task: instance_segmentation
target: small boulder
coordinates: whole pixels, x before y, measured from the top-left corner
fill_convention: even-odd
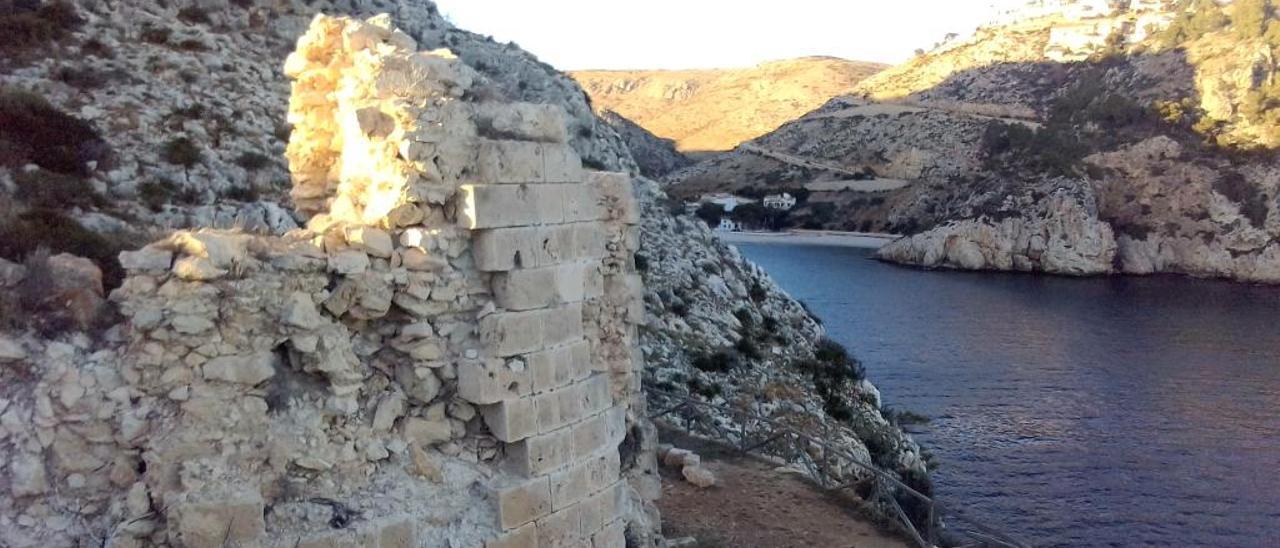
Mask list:
[[[274,376],[273,356],[269,352],[246,356],[226,356],[215,358],[203,365],[203,375],[206,380],[222,381],[250,386],[256,385]]]
[[[686,481],[700,488],[708,488],[714,486],[716,482],[716,478],[712,472],[706,468],[699,465],[685,466],[682,470],[682,475]]]
[[[15,361],[27,358],[27,353],[23,347],[16,341],[4,335],[0,335],[0,361]]]

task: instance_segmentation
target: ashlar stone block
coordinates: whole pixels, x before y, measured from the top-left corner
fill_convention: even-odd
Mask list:
[[[524,141],[480,139],[476,175],[480,181],[497,184],[541,183],[556,182],[581,182],[585,176],[580,159],[570,146],[564,144]]]
[[[473,240],[473,253],[477,268],[487,272],[507,271],[519,268],[538,268],[567,262],[600,259],[605,255],[605,230],[602,224],[595,222],[584,222],[559,225],[504,228],[485,230],[476,233]]]
[[[496,304],[510,310],[528,310],[581,301],[601,291],[604,283],[597,261],[583,261],[539,268],[518,269],[496,274],[493,279],[493,287]]]
[[[252,540],[263,534],[265,527],[263,515],[264,500],[256,493],[245,493],[234,496],[222,498],[215,498],[182,504],[177,511],[177,523],[176,528],[184,546],[195,548],[218,548],[224,546],[226,542],[238,543]]]
[[[530,437],[508,446],[507,462],[514,472],[528,477],[541,476],[564,466],[573,459],[573,439],[571,429],[565,428],[560,430]]]
[[[561,307],[538,310],[498,313],[487,316],[481,320],[480,333],[481,340],[492,354],[502,357],[524,354],[571,343],[581,339],[583,332],[582,307],[580,303],[573,303]]]
[[[568,140],[563,111],[555,105],[534,103],[507,103],[485,102],[476,106],[475,113],[476,124],[484,134],[495,137],[503,137],[521,140],[555,143],[564,143]]]
[[[481,407],[480,411],[495,438],[508,443],[518,441],[538,433],[538,417],[535,397],[528,397],[504,401],[496,404]]]
[[[478,229],[570,223],[603,220],[606,213],[596,187],[578,183],[559,183],[555,184],[495,184],[463,185],[460,189],[458,224],[464,228]]]
[[[574,548],[580,548],[585,541],[589,541],[589,537],[583,535],[581,528],[581,510],[575,505],[555,512],[537,521],[539,543],[539,547]]]
[[[588,171],[586,180],[588,185],[595,187],[595,193],[600,197],[602,204],[611,215],[609,219],[629,225],[640,224],[640,209],[633,188],[630,176],[624,173]]]
[[[542,477],[513,484],[500,486],[496,490],[498,505],[499,526],[504,530],[516,529],[551,513],[553,509],[551,494],[551,482],[549,477]]]
[[[538,539],[537,528],[534,523],[530,523],[514,530],[506,532],[496,538],[486,542],[485,548],[539,548]]]

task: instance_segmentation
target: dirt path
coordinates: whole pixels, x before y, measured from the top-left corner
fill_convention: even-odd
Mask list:
[[[663,523],[664,534],[667,538],[696,537],[699,543],[691,545],[700,548],[905,548],[909,545],[897,537],[881,531],[852,508],[857,501],[838,495],[827,495],[797,474],[775,471],[775,465],[748,457],[740,457],[713,444],[664,432],[662,441],[697,452],[702,458],[703,464],[717,475],[717,485],[707,489],[700,489],[684,481],[677,470],[663,467],[663,497],[659,502]]]

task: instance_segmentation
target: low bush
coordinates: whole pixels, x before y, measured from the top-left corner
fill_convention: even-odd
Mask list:
[[[117,260],[118,253],[139,245],[127,238],[110,238],[88,230],[64,213],[54,209],[32,209],[0,224],[0,257],[13,261],[22,261],[38,249],[45,248],[54,254],[65,252],[88,258],[96,263],[103,273],[104,285],[108,290],[119,286],[124,277],[124,272]]]
[[[165,143],[162,148],[161,153],[161,159],[170,164],[183,166],[188,169],[201,162],[203,158],[203,152],[200,147],[186,137],[177,137]]]
[[[199,6],[189,6],[180,9],[177,15],[179,19],[185,22],[193,24],[210,24],[211,20],[207,11]]]
[[[751,336],[745,335],[739,339],[734,348],[742,357],[753,360],[761,359],[763,356],[758,346]]]
[[[1213,183],[1213,189],[1237,204],[1243,214],[1255,228],[1263,228],[1269,212],[1266,196],[1258,186],[1250,183],[1238,171],[1226,171]]]
[[[107,156],[109,149],[92,125],[58,110],[42,97],[31,92],[14,88],[0,88],[0,145],[5,150],[4,159],[8,166],[16,168],[29,163],[33,163],[47,170],[67,174],[84,176],[88,174],[87,162],[100,161]]]
[[[44,2],[20,2],[8,0],[0,2],[0,33],[5,37],[0,47],[1,51],[20,52],[34,50],[64,39],[69,33],[83,24],[83,20],[78,14],[72,4],[65,0],[55,0]]]
[[[18,173],[14,178],[17,188],[15,196],[30,207],[52,209],[101,207],[104,201],[89,182],[78,176],[57,173],[41,169],[35,171]]]
[[[695,356],[692,362],[693,367],[704,372],[723,373],[733,370],[737,366],[738,358],[729,352],[721,350],[712,352],[705,353]]]
[[[166,27],[155,26],[147,23],[141,30],[139,38],[144,42],[156,45],[164,45],[168,43],[169,39],[172,34],[172,30]]]
[[[163,179],[156,179],[139,183],[137,191],[139,200],[150,209],[157,212],[161,211],[164,205],[170,203],[172,197],[177,191],[176,184],[169,180]]]
[[[271,165],[271,160],[269,156],[254,152],[243,152],[235,159],[235,163],[241,167],[249,171],[256,171],[267,167]]]
[[[854,394],[856,383],[865,378],[865,370],[857,360],[851,357],[843,346],[825,337],[816,344],[813,357],[797,362],[795,366],[802,371],[809,374],[815,386],[815,390],[824,402],[824,410],[832,417],[846,422],[852,419],[854,407],[851,398]]]
[[[223,193],[223,197],[229,199],[247,203],[258,201],[260,197],[257,190],[251,186],[233,187]]]

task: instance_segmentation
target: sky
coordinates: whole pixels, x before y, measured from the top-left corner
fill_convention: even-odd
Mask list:
[[[662,0],[436,0],[440,11],[459,28],[492,36],[503,43],[512,41],[561,70],[604,69],[661,69],[743,67],[771,60],[813,55],[827,55],[856,60],[896,63],[909,59],[917,48],[928,49],[950,32],[965,35],[1003,9],[1025,4],[1026,0]]]

